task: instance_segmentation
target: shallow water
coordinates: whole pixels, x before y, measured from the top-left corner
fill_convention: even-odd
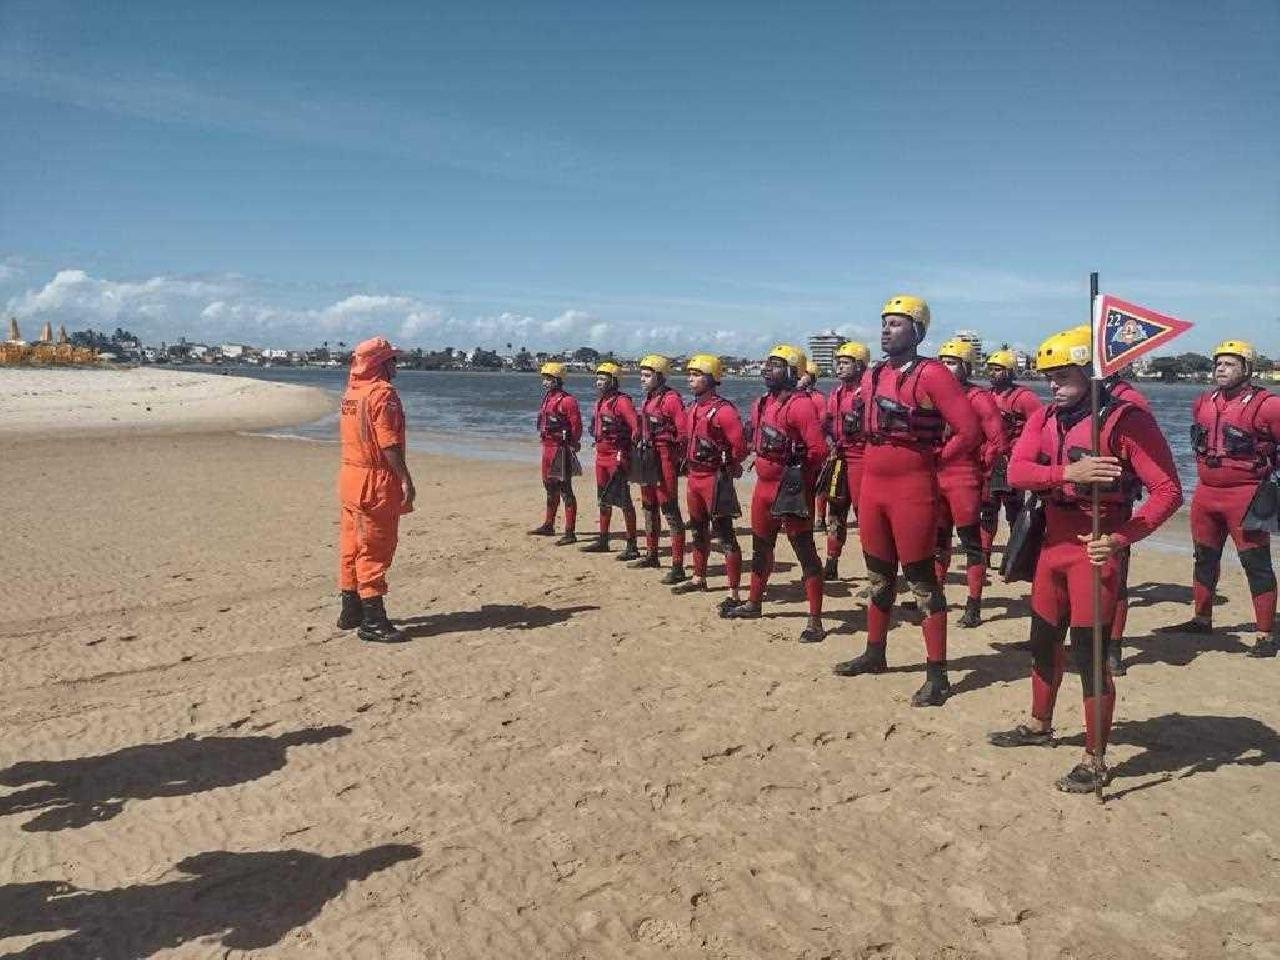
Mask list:
[[[534,374],[403,371],[395,379],[408,417],[410,443],[423,450],[470,457],[527,460],[535,455],[528,444],[534,437],[534,421],[542,393],[540,379]],[[1142,384],[1174,454],[1187,497],[1195,485],[1195,471],[1189,437],[1192,400],[1205,389],[1201,384]],[[233,367],[234,374],[281,382],[314,385],[341,392],[346,382],[346,369]],[[720,391],[745,412],[762,389],[758,378],[728,379]],[[317,439],[336,440],[337,411],[332,416],[308,425],[275,432]],[[594,394],[591,376],[570,376],[567,389],[577,395],[586,412]],[[1043,399],[1048,397],[1047,385],[1040,381],[1026,384]],[[634,398],[639,396],[639,384],[633,376],[626,385]],[[829,378],[820,385],[825,393],[834,383]]]

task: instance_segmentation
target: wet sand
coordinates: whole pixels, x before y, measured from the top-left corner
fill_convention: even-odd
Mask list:
[[[1105,807],[1051,788],[1080,753],[1079,679],[1066,677],[1057,720],[1065,745],[1008,752],[986,746],[986,732],[1021,721],[1029,698],[1024,589],[993,585],[984,626],[951,632],[954,697],[943,709],[911,709],[908,698],[923,677],[918,627],[895,625],[886,676],[836,679],[828,668],[862,647],[863,616],[848,580],[829,588],[832,635],[823,645],[795,644],[805,609],[795,564],[784,544],[764,620],[726,625],[713,612],[721,593],[674,597],[648,572],[523,535],[541,516],[541,486],[528,466],[413,456],[420,508],[405,520],[388,606],[414,636],[402,647],[369,646],[335,629],[336,449],[328,444],[232,434],[109,434],[76,438],[0,437],[6,564],[0,614],[0,949],[17,957],[663,957],[1191,958],[1280,956],[1280,663],[1243,656],[1250,614],[1243,580],[1233,568],[1224,576],[1219,635],[1205,641],[1152,635],[1152,627],[1187,615],[1189,557],[1144,549],[1135,554],[1128,677],[1122,679],[1113,760],[1117,775]],[[584,518],[594,496],[580,489]]]

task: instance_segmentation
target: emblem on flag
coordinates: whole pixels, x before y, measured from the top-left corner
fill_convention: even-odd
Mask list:
[[[1094,373],[1096,377],[1104,378],[1127,366],[1139,357],[1159,347],[1191,328],[1192,323],[1167,316],[1109,295],[1102,295],[1095,301],[1094,332]]]

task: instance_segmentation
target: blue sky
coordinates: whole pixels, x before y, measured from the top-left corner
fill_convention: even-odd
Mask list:
[[[1251,337],[1270,355],[1280,354],[1280,10],[1275,0],[1214,5],[1188,2],[606,3],[149,3],[0,2],[0,302],[26,322],[128,327],[156,339],[181,335],[287,346],[384,332],[411,345],[575,347],[743,352],[828,327],[871,337],[885,296],[917,291],[933,304],[937,339],[959,327],[1030,346],[1052,330],[1087,319],[1087,271],[1100,269],[1105,290],[1199,324],[1178,345],[1206,349],[1225,332]]]

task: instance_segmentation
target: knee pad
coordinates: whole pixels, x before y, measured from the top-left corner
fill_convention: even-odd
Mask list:
[[[946,550],[950,549],[952,537],[952,528],[949,526],[937,528],[936,535],[936,545],[939,550]]]
[[[888,610],[892,605],[895,593],[896,565],[865,554],[864,558],[869,584],[869,600],[871,604],[882,610]]]
[[[709,550],[710,546],[710,537],[709,524],[706,519],[693,521],[692,527],[692,541],[695,549],[705,552]]]
[[[661,512],[670,525],[672,530],[683,527],[683,519],[678,504],[672,503],[668,503],[661,506]]]
[[[919,604],[923,612],[927,614],[939,613],[945,611],[945,601],[934,570],[932,558],[904,565],[903,570],[910,591]]]
[[[752,559],[751,568],[753,573],[764,574],[768,572],[772,562],[775,538],[769,537],[763,537],[757,534],[752,535]]]
[[[1093,638],[1093,627],[1070,627],[1070,636],[1072,656],[1081,680],[1084,697],[1092,697],[1094,693],[1094,680],[1092,646]],[[1104,666],[1104,675],[1103,694],[1112,693],[1114,689],[1111,679]],[[1103,623],[1103,656],[1105,665],[1107,640],[1105,638],[1110,635],[1110,624]]]
[[[713,522],[713,526],[726,554],[740,554],[741,550],[734,527],[733,520],[728,517],[718,517]]]
[[[812,577],[821,575],[822,568],[811,533],[803,533],[788,537],[799,561],[805,577]]]
[[[1219,575],[1222,549],[1194,543],[1193,578],[1195,582],[1212,589],[1216,586]]]
[[[560,490],[560,481],[547,479],[543,481],[544,489],[548,498],[559,495]]]
[[[1029,639],[1032,651],[1034,671],[1043,679],[1050,681],[1054,674],[1055,649],[1065,638],[1067,630],[1065,625],[1056,625],[1046,620],[1033,612],[1031,616]]]
[[[958,527],[957,534],[961,545],[965,553],[967,563],[971,566],[985,564],[985,554],[982,548],[979,524],[975,524],[970,526]]]
[[[1238,552],[1241,565],[1244,571],[1251,595],[1256,596],[1276,591],[1277,584],[1268,547],[1255,547]]]

